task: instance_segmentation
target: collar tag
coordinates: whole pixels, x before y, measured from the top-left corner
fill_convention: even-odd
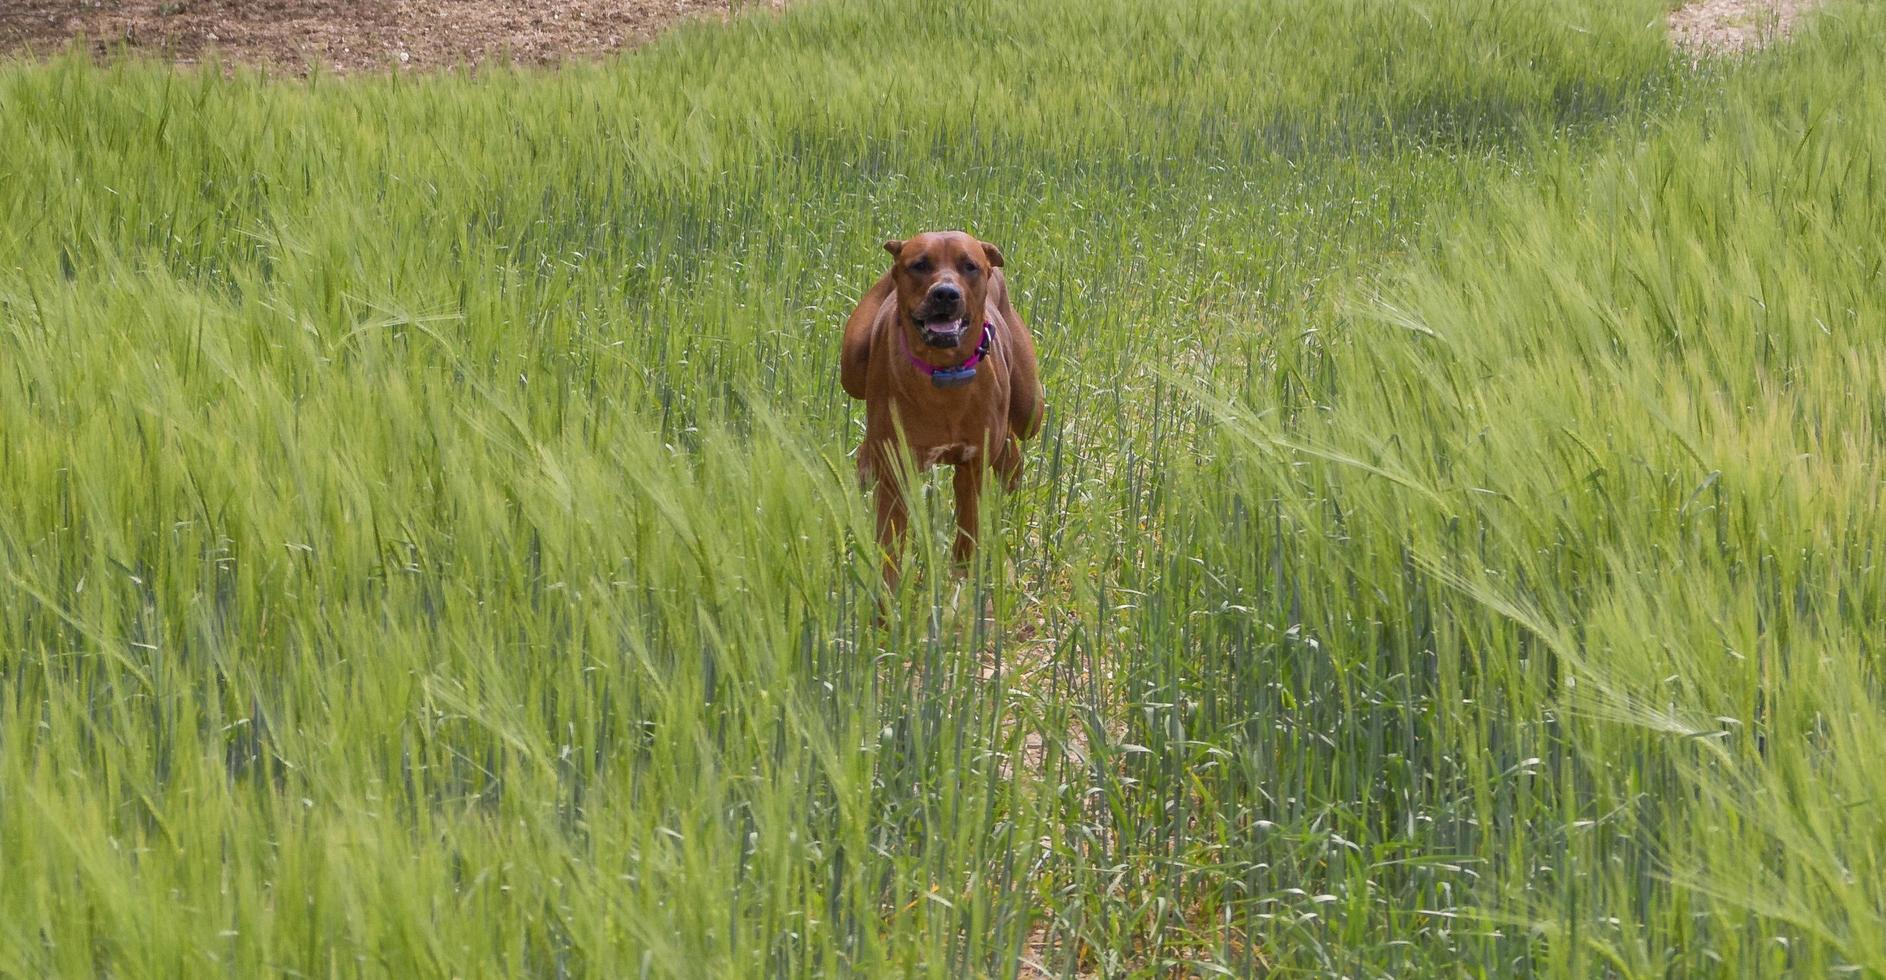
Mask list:
[[[930,380],[935,387],[945,389],[960,387],[966,385],[972,381],[977,373],[976,367],[972,365],[953,368],[940,368],[931,373]]]

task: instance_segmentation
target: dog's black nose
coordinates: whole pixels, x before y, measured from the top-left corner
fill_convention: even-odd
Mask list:
[[[941,305],[959,303],[962,299],[962,293],[957,287],[949,284],[939,284],[930,291],[929,298],[932,303]]]

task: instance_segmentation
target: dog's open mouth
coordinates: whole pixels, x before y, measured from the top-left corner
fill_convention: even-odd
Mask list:
[[[919,321],[920,330],[924,343],[932,347],[953,348],[960,344],[964,328],[963,318],[958,317],[951,319],[928,319]]]

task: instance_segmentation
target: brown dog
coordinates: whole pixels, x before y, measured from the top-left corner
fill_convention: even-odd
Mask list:
[[[848,394],[866,402],[866,432],[857,458],[861,481],[875,490],[879,542],[884,550],[886,581],[896,581],[896,552],[909,519],[899,472],[899,429],[920,472],[938,464],[954,464],[958,532],[952,555],[961,562],[973,554],[983,473],[993,468],[1010,490],[1019,482],[1022,466],[1020,442],[1038,431],[1045,403],[1033,341],[1010,301],[1000,250],[963,232],[931,232],[883,245],[894,258],[892,266],[865,294],[848,319],[841,348],[841,381]]]

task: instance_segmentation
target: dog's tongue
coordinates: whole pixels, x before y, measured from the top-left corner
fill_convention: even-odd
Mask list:
[[[938,336],[957,336],[961,334],[963,327],[963,320],[959,318],[954,320],[942,321],[928,321],[924,323],[924,328],[927,333]]]

